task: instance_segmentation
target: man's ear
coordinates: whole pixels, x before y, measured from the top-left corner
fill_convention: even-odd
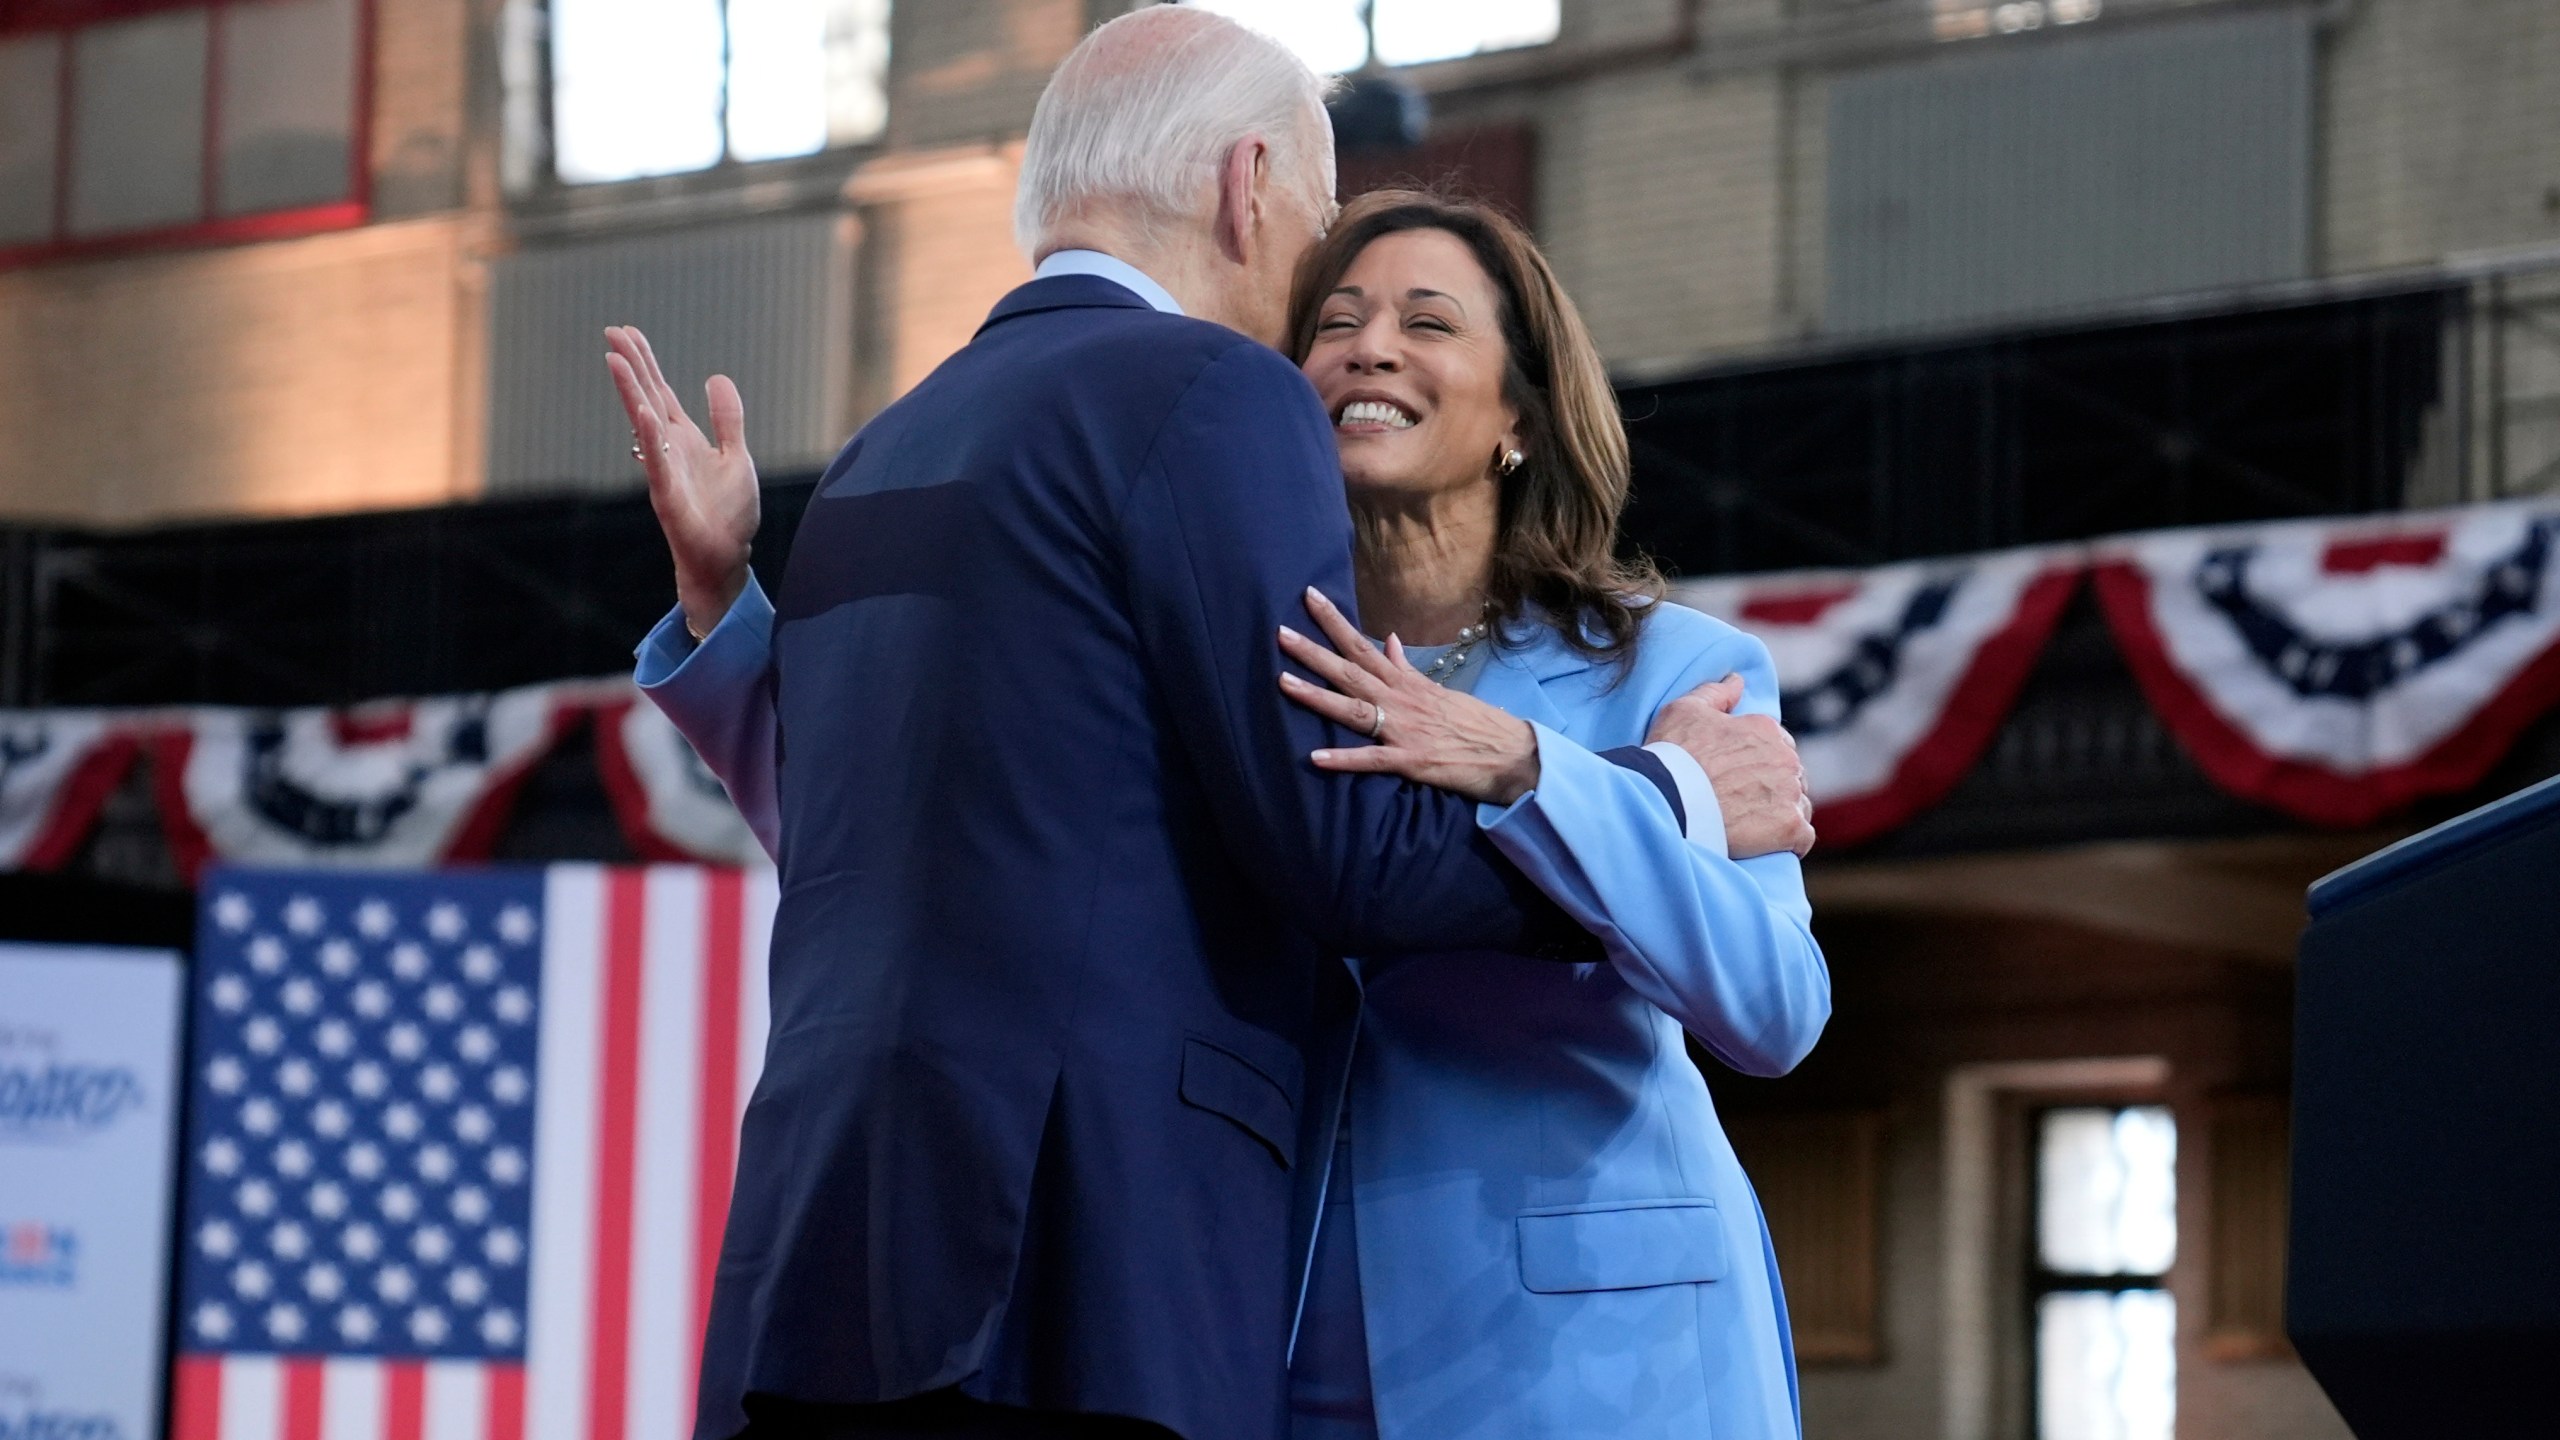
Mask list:
[[[1218,207],[1214,234],[1222,255],[1238,265],[1248,264],[1259,239],[1262,200],[1259,189],[1269,170],[1269,149],[1261,138],[1251,135],[1231,146],[1220,167]]]

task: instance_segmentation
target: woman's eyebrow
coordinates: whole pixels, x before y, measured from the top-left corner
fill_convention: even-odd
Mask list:
[[[1346,296],[1356,299],[1364,298],[1364,292],[1360,287],[1351,285],[1341,285],[1328,292],[1327,299]]]
[[[1427,299],[1447,300],[1463,317],[1467,312],[1463,302],[1453,295],[1435,290],[1421,287],[1409,289],[1406,297],[1408,301],[1417,301]]]

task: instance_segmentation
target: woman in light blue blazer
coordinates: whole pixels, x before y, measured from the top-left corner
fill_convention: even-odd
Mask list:
[[[1335,423],[1357,535],[1361,617],[1374,633],[1440,643],[1374,647],[1317,595],[1309,608],[1333,649],[1289,633],[1279,643],[1324,686],[1286,678],[1287,694],[1376,742],[1311,756],[1319,766],[1383,770],[1470,794],[1534,742],[1536,787],[1507,806],[1481,806],[1480,828],[1524,873],[1604,941],[1607,962],[1571,966],[1506,955],[1425,955],[1349,964],[1363,996],[1329,1075],[1310,1070],[1316,1224],[1290,1374],[1294,1440],[1786,1440],[1801,1433],[1782,1289],[1764,1221],[1683,1036],[1745,1074],[1784,1074],[1808,1052],[1829,1015],[1829,988],[1794,853],[1809,843],[1797,772],[1766,718],[1704,722],[1758,735],[1706,769],[1675,745],[1644,746],[1666,706],[1702,687],[1743,717],[1774,717],[1779,697],[1765,648],[1719,621],[1645,595],[1651,578],[1611,557],[1627,483],[1626,442],[1597,353],[1543,258],[1518,227],[1486,208],[1405,191],[1355,200],[1299,271],[1293,348]],[[770,710],[754,693],[770,611],[752,588],[695,652],[671,616],[642,648],[641,680],[770,837]],[[1667,787],[1629,766],[1661,766]]]
[[[1498,213],[1425,195],[1376,192],[1352,203],[1301,268],[1293,312],[1295,351],[1335,421],[1355,523],[1362,618],[1372,632],[1456,641],[1378,651],[1320,598],[1309,605],[1337,652],[1285,634],[1282,647],[1332,688],[1283,680],[1290,695],[1378,743],[1314,756],[1331,768],[1387,770],[1463,792],[1523,720],[1535,733],[1540,775],[1532,792],[1479,816],[1492,842],[1606,944],[1607,964],[1563,966],[1509,956],[1423,956],[1355,966],[1364,994],[1292,1371],[1295,1440],[1780,1439],[1801,1431],[1782,1287],[1763,1218],[1683,1035],[1749,1075],[1782,1075],[1808,1053],[1829,1013],[1828,975],[1811,931],[1793,834],[1724,835],[1716,790],[1765,777],[1701,774],[1683,751],[1659,746],[1685,801],[1675,815],[1655,785],[1594,753],[1644,744],[1661,708],[1702,685],[1738,676],[1741,712],[1774,716],[1778,697],[1766,649],[1721,621],[1632,594],[1645,581],[1608,558],[1627,483],[1626,442],[1594,347],[1532,242]]]

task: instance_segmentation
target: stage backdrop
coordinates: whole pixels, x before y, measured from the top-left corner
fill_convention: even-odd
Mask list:
[[[112,1440],[147,1440],[158,1433],[164,1363],[171,1156],[183,963],[175,952],[0,943],[0,1435],[108,1437]]]
[[[672,865],[628,870],[583,865],[400,874],[215,868],[202,884],[181,1237],[176,1440],[476,1440],[480,1437],[679,1440],[689,1432],[699,1341],[730,1188],[738,1123],[762,1060],[771,873]]]

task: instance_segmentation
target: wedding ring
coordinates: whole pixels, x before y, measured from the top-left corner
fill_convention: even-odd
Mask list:
[[[636,462],[644,458],[641,446],[636,443],[629,448],[631,456]]]
[[[1373,717],[1372,723],[1367,732],[1367,738],[1376,741],[1381,737],[1387,718],[1382,706],[1372,703]]]

